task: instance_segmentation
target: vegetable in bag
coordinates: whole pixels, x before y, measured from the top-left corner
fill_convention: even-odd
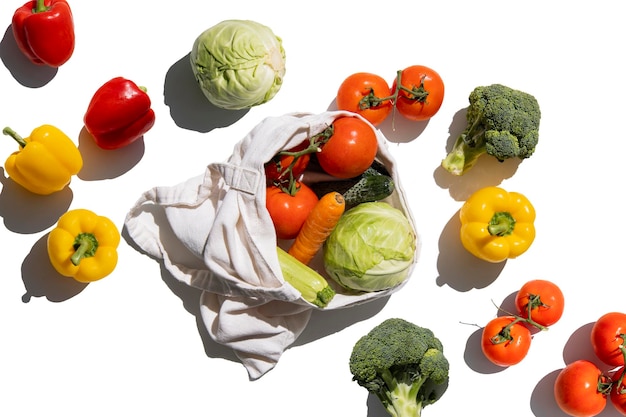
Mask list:
[[[346,212],[338,222],[325,244],[324,253],[324,264],[327,274],[339,284],[348,289],[369,292],[392,288],[404,281],[407,277],[414,260],[416,249],[416,234],[404,213],[385,202],[371,202],[360,204]]]

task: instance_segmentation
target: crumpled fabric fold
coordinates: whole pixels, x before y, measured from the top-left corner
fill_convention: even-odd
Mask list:
[[[264,164],[281,150],[290,148],[325,129],[337,117],[346,115],[360,117],[351,113],[331,111],[319,114],[296,113],[265,119],[236,144],[228,161],[210,163],[203,173],[173,186],[158,186],[144,192],[129,211],[124,223],[128,235],[140,250],[162,262],[166,270],[177,280],[202,291],[200,306],[202,320],[211,338],[216,342],[232,348],[246,369],[250,379],[256,380],[275,367],[286,348],[292,345],[306,327],[315,306],[302,299],[299,292],[284,281],[276,253],[277,242],[273,225],[265,206],[265,183]],[[404,211],[417,233],[393,160],[388,151],[386,138],[376,129],[379,141],[378,159],[386,165],[396,184],[396,190],[390,203]],[[389,295],[402,287],[404,283],[390,290],[356,295],[338,293],[325,309],[344,308]],[[419,237],[415,261],[419,251]]]

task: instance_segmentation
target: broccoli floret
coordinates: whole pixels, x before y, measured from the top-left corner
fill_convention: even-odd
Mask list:
[[[449,363],[443,353],[442,343],[434,335],[432,331],[399,318],[392,318],[384,321],[358,340],[353,349],[349,362],[349,367],[355,381],[377,397],[392,417],[420,417],[422,408],[439,400],[447,386]]]
[[[533,95],[499,84],[494,84],[487,86],[480,86],[471,91],[469,98],[469,105],[466,116],[467,126],[457,139],[452,149],[442,162],[442,166],[448,171],[455,175],[461,175],[474,166],[479,157],[484,154],[490,155],[501,161],[512,158],[526,159],[533,154],[538,143],[538,133],[541,115],[539,104]]]

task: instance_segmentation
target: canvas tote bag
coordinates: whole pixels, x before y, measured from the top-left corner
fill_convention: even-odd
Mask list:
[[[275,366],[283,352],[297,339],[308,323],[312,310],[319,308],[302,299],[298,291],[284,281],[276,253],[277,240],[271,219],[266,209],[264,164],[281,150],[288,149],[321,132],[340,116],[361,117],[355,114],[338,111],[329,111],[319,114],[296,113],[266,118],[235,145],[232,155],[224,162],[209,163],[203,173],[173,186],[158,186],[143,193],[128,213],[124,224],[128,237],[133,240],[139,250],[161,262],[170,274],[178,280],[202,291],[200,306],[202,320],[211,338],[216,342],[232,348],[246,369],[251,380],[258,379]],[[379,147],[377,159],[385,165],[394,180],[396,189],[386,201],[404,212],[416,232],[417,244],[414,265],[419,255],[419,237],[398,176],[395,163],[388,150],[388,143],[381,132],[376,128]],[[403,284],[385,291],[349,295],[339,290],[325,310],[346,308],[388,295],[402,288]],[[326,277],[325,272],[317,270]]]

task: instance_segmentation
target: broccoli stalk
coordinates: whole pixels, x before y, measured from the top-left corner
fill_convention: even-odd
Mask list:
[[[527,93],[498,84],[476,87],[469,96],[469,105],[466,116],[467,126],[454,143],[453,147],[446,157],[442,162],[442,166],[453,175],[462,175],[474,166],[480,156],[487,154],[492,156],[501,161],[512,158],[526,159],[533,154],[538,143],[538,133],[541,115],[539,105],[535,97]]]
[[[398,370],[393,371],[387,370],[381,371],[381,377],[386,385],[386,390],[377,390],[375,393],[390,414],[395,417],[400,416],[413,416],[421,414],[422,405],[417,400],[417,395],[425,379],[415,380],[416,374],[407,370],[402,371]]]
[[[420,417],[424,407],[437,401],[445,390],[448,378],[449,364],[443,353],[443,346],[430,330],[397,318],[385,320],[355,343],[349,364],[354,380],[379,399],[389,414],[394,417]]]

